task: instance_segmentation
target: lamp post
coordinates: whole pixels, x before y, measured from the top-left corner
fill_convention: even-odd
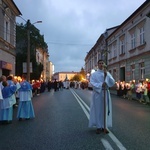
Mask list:
[[[35,23],[31,24],[29,19],[28,21],[27,19],[27,43],[28,41],[27,50],[27,80],[30,81],[30,26],[35,24],[38,23],[42,23],[42,21],[36,21]]]

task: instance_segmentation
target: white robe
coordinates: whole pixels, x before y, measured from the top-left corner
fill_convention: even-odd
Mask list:
[[[93,88],[93,94],[91,103],[90,108],[90,112],[89,127],[94,127],[94,126],[98,128],[104,128],[104,91],[102,87],[102,85],[104,81],[104,72],[102,70],[98,70],[92,74],[90,78],[90,82]],[[106,92],[105,92],[106,110],[106,115],[105,113],[106,119],[106,128],[108,127],[112,127],[112,106],[110,94],[109,89],[107,88]],[[112,87],[115,83],[115,81],[112,76],[108,71],[106,76],[105,81],[106,82],[108,87],[109,87]],[[108,116],[108,111],[110,112]]]
[[[22,101],[31,101],[32,96],[33,98],[32,91],[30,90],[28,91],[19,91],[18,96],[19,94],[19,100]]]
[[[2,92],[1,93],[3,86],[1,81],[0,83],[0,100],[2,100],[3,99]]]

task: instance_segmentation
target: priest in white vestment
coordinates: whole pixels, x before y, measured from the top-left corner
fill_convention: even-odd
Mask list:
[[[98,134],[105,129],[106,133],[110,133],[109,132],[107,129],[108,127],[112,127],[112,106],[110,94],[109,89],[109,87],[112,87],[115,83],[115,81],[111,74],[105,69],[104,61],[103,60],[99,60],[98,63],[98,70],[91,74],[90,81],[91,84],[93,88],[93,92],[91,104],[90,108],[90,112],[89,127],[95,127],[97,128],[96,133]],[[105,110],[106,110],[104,115],[104,100],[105,98]],[[105,80],[104,77],[104,71],[105,73]],[[105,115],[105,120],[104,122],[104,117]],[[104,90],[105,92],[105,97],[104,94]]]

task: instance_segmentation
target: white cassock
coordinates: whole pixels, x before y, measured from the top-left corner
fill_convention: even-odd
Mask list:
[[[0,82],[0,114],[1,114],[2,102],[3,98],[2,94],[1,90],[2,92],[2,85],[1,87],[2,84]]]
[[[3,88],[2,82],[0,82],[0,100],[2,100],[3,99],[2,92],[1,92]]]
[[[90,107],[90,112],[89,127],[94,127],[94,126],[98,128],[104,128],[104,90],[102,86],[102,85],[104,82],[104,71],[102,70],[98,70],[91,75],[90,80],[91,85],[92,83],[93,88],[93,92],[92,99]],[[108,71],[106,76],[105,81],[106,82],[108,87],[107,88],[105,95],[106,107],[106,115],[105,113],[106,119],[106,128],[108,127],[112,127],[112,105],[111,100],[110,93],[108,88],[113,86],[115,83],[115,81],[111,74]]]
[[[2,100],[3,99],[1,89],[0,90],[0,100]]]

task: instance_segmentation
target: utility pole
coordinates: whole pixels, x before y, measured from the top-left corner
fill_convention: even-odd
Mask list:
[[[42,23],[42,21],[36,21],[35,23],[31,24],[29,19],[28,21],[27,19],[27,79],[30,83],[30,29],[31,25],[33,25],[37,23]]]
[[[27,79],[30,83],[30,20],[27,20]]]

